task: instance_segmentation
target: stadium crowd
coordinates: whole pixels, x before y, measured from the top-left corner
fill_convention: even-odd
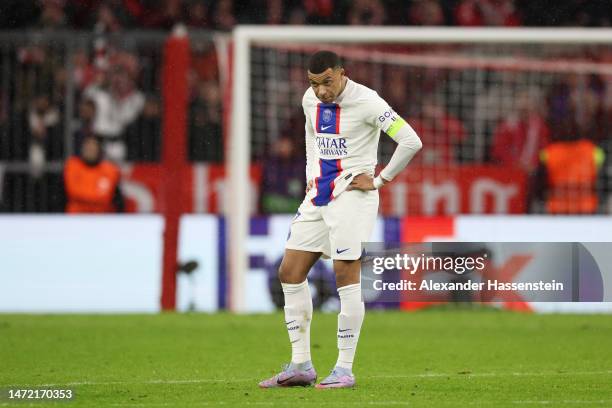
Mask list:
[[[608,1],[498,0],[367,0],[345,1],[321,0],[266,0],[244,1],[220,0],[5,0],[0,3],[0,27],[4,30],[29,30],[31,40],[5,42],[0,57],[5,77],[0,87],[0,163],[27,163],[27,170],[4,173],[0,210],[12,212],[64,211],[69,196],[64,174],[47,170],[51,162],[62,165],[70,152],[78,156],[85,141],[96,138],[109,166],[129,162],[158,162],[161,148],[160,44],[145,45],[117,39],[128,30],[168,30],[180,22],[194,29],[227,31],[237,24],[305,24],[443,26],[611,26],[612,10]],[[592,152],[587,148],[584,157],[592,155],[600,168],[588,183],[609,186],[604,164],[612,152],[612,81],[609,76],[568,76],[549,85],[545,92],[528,89],[512,100],[498,97],[504,90],[493,86],[476,95],[471,107],[486,124],[486,150],[481,160],[487,163],[519,166],[531,177],[529,203],[541,201],[552,170],[550,158],[562,153],[544,154],[551,142],[574,143],[582,139],[592,142]],[[463,152],[470,141],[471,126],[461,112],[450,111],[435,91],[440,85],[440,77],[411,77],[411,70],[389,66],[394,82],[384,83],[380,93],[397,111],[406,116],[428,146],[414,164],[445,165],[476,160]],[[188,132],[190,161],[224,163],[222,105],[217,54],[211,38],[193,42]],[[261,211],[266,212],[292,212],[304,189],[302,141],[296,141],[290,130],[303,128],[303,116],[298,108],[272,148],[254,149],[255,159],[265,163]],[[87,42],[69,52],[59,43],[44,41],[45,34],[59,36],[73,29],[90,32]],[[351,78],[373,87],[367,67],[354,64],[349,71]],[[68,147],[65,135],[67,127],[73,136]],[[568,212],[593,212],[599,210],[585,204],[589,211],[573,210]],[[509,106],[490,107],[504,100]],[[602,211],[602,201],[595,205]],[[414,94],[423,98],[415,102]]]
[[[192,27],[219,30],[230,30],[235,24],[284,24],[421,25],[482,26],[610,26],[612,22],[612,12],[607,0],[419,0],[192,0],[2,0],[0,7],[0,27],[6,28],[77,29],[103,28],[111,32],[135,28],[158,29],[170,29],[180,21]]]

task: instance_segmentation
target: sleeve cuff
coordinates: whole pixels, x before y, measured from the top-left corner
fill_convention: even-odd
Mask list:
[[[380,175],[379,175],[375,177],[373,181],[374,188],[378,190],[379,189],[385,184],[383,180]]]

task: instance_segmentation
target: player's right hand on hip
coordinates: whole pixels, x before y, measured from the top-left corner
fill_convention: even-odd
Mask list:
[[[353,178],[353,179],[347,188],[347,191],[356,190],[366,191],[375,190],[373,182],[373,178],[370,174],[362,173]]]

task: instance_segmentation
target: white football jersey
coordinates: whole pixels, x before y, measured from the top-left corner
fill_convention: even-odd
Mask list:
[[[309,191],[307,197],[315,206],[324,206],[344,191],[355,176],[361,173],[373,174],[377,161],[377,150],[381,130],[392,136],[400,124],[406,124],[398,114],[372,89],[348,79],[345,88],[333,103],[323,104],[316,96],[313,89],[309,88],[305,93],[302,103],[306,121],[305,129],[307,162],[306,171],[307,180],[314,180],[315,187]]]

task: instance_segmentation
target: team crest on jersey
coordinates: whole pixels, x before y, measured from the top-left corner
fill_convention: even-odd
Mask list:
[[[317,106],[316,127],[316,131],[319,133],[336,134],[340,134],[340,105],[333,103],[329,104],[319,103]]]
[[[324,123],[328,123],[331,121],[332,117],[332,113],[331,109],[327,108],[326,107],[323,111],[322,119]]]

